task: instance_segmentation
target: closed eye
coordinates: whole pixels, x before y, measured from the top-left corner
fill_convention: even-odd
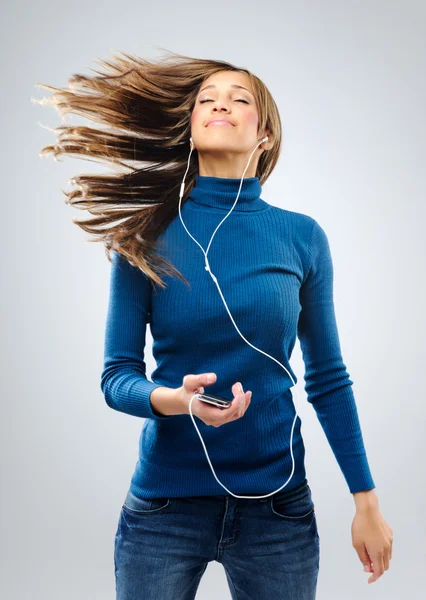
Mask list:
[[[242,102],[248,104],[249,104],[249,102],[245,100],[242,99],[238,99],[234,101],[238,102]],[[201,100],[200,103],[203,103],[212,101],[214,100],[208,99],[203,99],[205,100]]]

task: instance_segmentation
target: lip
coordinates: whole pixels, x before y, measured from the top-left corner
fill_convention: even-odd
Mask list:
[[[206,126],[208,126],[213,123],[216,123],[225,125],[225,124],[233,126],[234,124],[231,122],[225,119],[213,119],[209,120]]]

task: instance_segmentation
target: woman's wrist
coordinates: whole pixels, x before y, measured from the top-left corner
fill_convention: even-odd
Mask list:
[[[353,494],[354,499],[356,507],[356,510],[362,511],[372,509],[378,507],[378,498],[375,487],[373,489],[357,492]]]
[[[160,416],[169,416],[173,415],[186,414],[184,402],[183,401],[182,388],[171,388],[163,386],[158,386],[151,391],[150,398],[150,402],[154,413]]]

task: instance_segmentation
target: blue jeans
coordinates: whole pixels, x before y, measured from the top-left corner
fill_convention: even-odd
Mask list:
[[[121,509],[114,545],[114,556],[116,591],[116,600],[194,600],[203,573],[210,561],[217,561],[223,565],[233,600],[315,600],[319,568],[320,546],[314,505],[310,488],[305,478],[304,483],[291,490],[285,488],[272,496],[261,499],[236,498],[231,495],[144,499],[135,496],[129,491]],[[247,492],[239,495],[257,495]]]

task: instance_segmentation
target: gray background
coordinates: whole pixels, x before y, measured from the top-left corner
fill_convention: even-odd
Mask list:
[[[151,58],[159,57],[162,47],[192,56],[224,59],[253,70],[269,87],[279,106],[284,132],[284,149],[275,172],[264,187],[262,197],[272,204],[311,215],[323,226],[330,240],[335,268],[335,303],[343,356],[352,379],[366,445],[382,513],[394,532],[392,567],[371,586],[350,540],[355,504],[311,406],[306,401],[300,345],[296,344],[291,363],[298,377],[299,413],[303,421],[307,473],[316,506],[322,546],[317,600],[371,598],[423,598],[425,555],[425,342],[425,233],[425,40],[426,8],[424,2],[263,2],[260,15],[258,2],[230,3],[75,2],[63,3],[22,1],[3,9],[2,44],[2,314],[3,336],[2,381],[2,475],[1,596],[9,599],[110,600],[114,599],[113,543],[119,512],[137,459],[138,439],[143,421],[107,408],[100,387],[110,268],[101,244],[87,244],[87,235],[71,221],[88,215],[65,205],[61,189],[69,189],[68,178],[80,172],[100,172],[104,167],[70,158],[57,162],[37,156],[41,147],[57,139],[49,129],[61,124],[57,111],[30,102],[50,93],[34,86],[38,81],[62,87],[73,72],[93,74],[97,58],[108,59],[113,51],[121,50]],[[231,598],[222,566],[211,562],[201,581],[197,599]],[[153,369],[150,331],[147,335],[148,375]]]

